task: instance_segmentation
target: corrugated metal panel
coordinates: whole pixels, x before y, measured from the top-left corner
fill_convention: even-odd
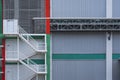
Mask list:
[[[113,80],[119,80],[120,78],[120,74],[119,76],[120,72],[120,62],[117,60],[113,60]]]
[[[106,0],[52,0],[52,16],[55,17],[105,17],[106,15]]]
[[[113,17],[120,17],[120,8],[119,10],[120,4],[120,0],[112,0],[113,2]]]
[[[65,53],[68,54],[66,53],[71,54],[77,54],[75,53],[82,54],[94,54],[105,53],[106,51],[106,36],[104,32],[53,32],[52,35],[52,48],[53,46],[52,50],[54,54],[63,54]]]
[[[104,60],[88,61],[87,60],[83,61],[81,61],[83,60],[79,61],[74,60],[76,61],[69,60],[71,61],[53,61],[53,66],[52,70],[53,76],[52,75],[53,79],[51,80],[106,80],[105,77],[105,62]]]
[[[15,65],[6,65],[5,76],[6,80],[17,80],[17,66]]]
[[[114,32],[113,35],[113,53],[115,53],[120,54],[120,32]]]

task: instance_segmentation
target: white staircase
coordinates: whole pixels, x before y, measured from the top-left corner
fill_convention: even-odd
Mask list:
[[[41,65],[37,64],[30,59],[29,58],[24,60],[19,60],[21,63],[33,71],[38,74],[46,74],[47,73],[46,69],[47,71],[46,66],[47,65],[43,65],[39,64]]]
[[[30,34],[26,32],[23,28],[19,26],[19,34],[18,34],[21,39],[23,40],[32,47],[35,51],[40,52],[46,52],[47,51],[46,48],[46,43],[41,44],[36,41],[31,35],[28,35]],[[45,47],[42,47],[43,46]]]
[[[46,69],[47,71],[46,66],[47,65],[41,65],[37,64],[28,57],[32,55],[27,56],[29,55],[24,55],[27,53],[23,53],[19,52],[19,59],[20,57],[19,61],[24,65],[30,69],[38,74],[46,74],[47,73]],[[19,26],[19,34],[18,34],[20,38],[24,41],[31,47],[36,51],[39,52],[46,52],[46,42],[45,44],[40,44],[42,45],[38,44],[38,42],[33,38],[32,37],[32,36],[27,33],[24,29]],[[41,46],[43,46],[44,45],[44,48],[41,48]]]
[[[46,36],[43,37],[45,37],[45,41],[44,43],[40,43],[31,36],[32,35],[28,33],[21,27],[20,27],[16,21],[17,20],[9,20],[11,21],[7,20],[4,20],[4,24],[7,24],[5,25],[4,26],[4,34],[7,36],[18,36],[33,49],[34,52],[35,50],[35,53],[31,53],[29,54],[25,51],[23,49],[23,52],[18,51],[20,50],[16,51],[20,54],[18,56],[17,54],[17,58],[19,62],[23,64],[23,65],[27,67],[31,70],[35,72],[35,74],[46,74],[47,72],[47,68],[46,64],[42,65],[44,64],[37,64],[33,61],[30,59],[30,57],[35,55],[37,53],[46,53],[47,51],[46,40]],[[35,75],[31,74],[33,75],[26,80],[40,80],[38,79],[37,79]],[[10,53],[12,59],[14,58],[13,54],[12,56]],[[12,24],[10,25],[11,27],[9,28],[8,24]],[[14,27],[16,27],[17,25],[17,28],[14,29]],[[15,22],[16,24],[13,23]],[[15,56],[16,58],[16,54]],[[11,30],[12,29],[14,30]]]

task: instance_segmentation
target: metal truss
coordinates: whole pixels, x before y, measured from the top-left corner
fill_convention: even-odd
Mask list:
[[[51,19],[51,31],[120,31],[120,19]]]

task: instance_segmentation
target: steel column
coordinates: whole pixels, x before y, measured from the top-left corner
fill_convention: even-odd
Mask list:
[[[106,32],[106,80],[112,80],[112,32]]]

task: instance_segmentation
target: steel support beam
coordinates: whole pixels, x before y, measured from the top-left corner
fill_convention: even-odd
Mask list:
[[[106,32],[106,80],[112,80],[112,32]]]

